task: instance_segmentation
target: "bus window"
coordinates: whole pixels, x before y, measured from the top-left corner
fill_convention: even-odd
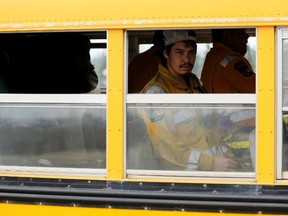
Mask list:
[[[255,107],[252,105],[220,105],[214,104],[213,107],[205,105],[179,104],[168,104],[164,103],[142,104],[137,103],[128,105],[127,112],[130,119],[127,120],[127,148],[128,152],[127,163],[128,169],[168,170],[217,171],[253,172],[255,164],[255,137],[254,133],[255,125]],[[199,157],[205,158],[209,161],[216,156],[224,156],[238,162],[230,168],[221,168],[214,170],[212,163],[202,164],[199,161]]]
[[[282,85],[279,85],[281,90],[278,91],[278,107],[283,109],[278,112],[278,119],[282,119],[278,123],[278,128],[281,128],[282,133],[278,133],[278,141],[279,139],[277,150],[277,177],[282,180],[283,178],[287,179],[288,163],[288,105],[288,99],[287,95],[288,91],[288,65],[286,60],[288,57],[288,36],[287,32],[288,32],[286,28],[279,28],[277,32],[277,50],[278,56],[277,60],[280,67],[277,69],[280,70],[278,74],[278,82]]]
[[[0,169],[9,172],[28,172],[46,174],[66,174],[89,175],[93,174],[105,175],[106,160],[106,71],[107,47],[106,32],[60,32],[56,33],[34,33],[0,34],[1,47],[0,58],[2,82],[7,88],[6,94],[0,94],[2,103],[0,107],[0,132],[1,136],[0,147]],[[92,93],[105,93],[103,94],[90,94]]]
[[[141,173],[147,174],[145,170],[149,170],[150,175],[160,175],[157,171],[162,170],[161,175],[178,175],[182,176],[199,175],[194,173],[206,171],[213,171],[215,177],[215,171],[221,176],[221,172],[234,172],[234,177],[253,177],[255,170],[255,158],[256,154],[255,150],[256,140],[255,134],[256,98],[255,94],[237,94],[237,98],[231,94],[189,94],[128,94],[135,93],[128,90],[127,101],[127,157],[126,159],[127,173],[133,175]],[[206,55],[212,46],[211,35],[211,29],[192,29],[196,32],[197,38],[197,60],[192,71],[199,79],[201,76],[201,72]],[[128,59],[132,60],[136,53],[132,50],[139,50],[139,45],[135,46],[136,41],[141,41],[140,38],[149,34],[151,38],[154,31],[128,31],[127,36],[129,47]],[[251,64],[254,68],[256,64],[256,29],[247,29],[246,32],[251,36],[248,42],[248,50],[246,54],[247,58],[251,61]],[[130,75],[128,70],[128,86]],[[195,171],[193,172],[183,172],[184,171]],[[145,42],[150,41],[146,38]],[[207,176],[211,175],[206,173]]]
[[[21,107],[11,106],[1,106],[0,110],[1,116],[0,123],[1,144],[0,142],[1,166],[18,166],[16,165],[35,167],[54,167],[77,168],[105,168],[105,149],[106,145],[105,128],[105,106],[82,108],[84,107],[77,107],[71,108],[67,106],[49,107],[44,107],[25,106]]]
[[[106,63],[106,37],[104,32],[89,34],[72,32],[70,33],[48,33],[34,34],[30,33],[14,34],[1,34],[0,41],[1,59],[7,57],[8,64],[1,73],[2,80],[5,81],[8,93],[54,93],[84,93],[95,92],[97,87],[104,89],[106,85],[106,77],[105,73]],[[100,35],[104,43],[94,42]],[[91,60],[91,54],[93,54],[93,63]],[[96,72],[96,66],[98,71]]]
[[[153,45],[153,39],[155,32],[160,31],[159,29],[155,31],[129,31],[128,34],[129,51],[128,52],[128,93],[138,93],[142,90],[144,86],[153,76],[157,72],[153,73],[149,72],[149,71],[158,69],[157,65],[163,56],[161,56],[162,52],[158,49],[154,48],[158,46]],[[192,30],[196,32],[197,42],[197,55],[195,63],[192,72],[194,74],[200,79],[202,70],[206,55],[212,46],[211,29],[201,30]],[[251,66],[253,71],[256,73],[256,36],[255,29],[244,29],[249,36],[247,43],[247,50],[244,57],[247,59]],[[157,62],[155,57],[157,57]]]

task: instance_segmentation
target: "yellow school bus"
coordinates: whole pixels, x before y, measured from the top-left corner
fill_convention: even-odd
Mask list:
[[[288,106],[286,94],[288,83],[288,22],[287,1],[282,0],[268,1],[247,1],[236,2],[224,0],[177,1],[118,1],[112,0],[100,1],[10,0],[1,2],[0,13],[0,206],[2,215],[184,215],[288,215],[288,173],[287,152]],[[249,35],[249,59],[256,73],[256,94],[250,94],[142,94],[128,92],[128,65],[132,58],[152,46],[153,33],[157,30],[174,29],[187,29],[196,31],[198,48],[197,62],[192,72],[199,77],[205,56],[212,43],[210,30],[215,28],[244,28]],[[253,134],[244,142],[227,145],[239,158],[241,168],[230,171],[204,171],[163,165],[155,154],[145,126],[137,111],[146,109],[185,110],[195,110],[202,113],[204,124],[208,124],[210,135],[224,125],[214,119],[214,114],[232,113],[240,111],[252,113],[254,124]],[[78,72],[85,67],[85,75]],[[223,151],[223,146],[219,145],[217,149]]]

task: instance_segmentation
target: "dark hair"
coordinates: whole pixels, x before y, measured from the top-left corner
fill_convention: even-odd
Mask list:
[[[212,36],[212,41],[215,42],[220,42],[222,41],[223,33],[226,29],[213,29],[211,30]]]
[[[153,42],[154,46],[157,46],[164,47],[165,44],[164,39],[163,30],[156,30],[154,33],[153,38]]]

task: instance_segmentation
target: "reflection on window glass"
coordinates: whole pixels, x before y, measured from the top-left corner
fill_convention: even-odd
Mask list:
[[[128,169],[172,170],[211,171],[225,171],[248,172],[254,171],[255,151],[255,107],[230,107],[232,106],[210,108],[206,107],[193,107],[188,104],[184,106],[156,104],[144,106],[130,104],[127,109],[128,113],[127,126],[127,165]]]
[[[1,136],[0,145],[0,166],[14,165],[17,166],[52,167],[77,168],[105,168],[106,164],[106,109],[103,105],[98,107],[83,108],[59,107],[55,108],[39,107],[0,107],[0,132]]]
[[[287,106],[288,104],[288,96],[287,98],[288,90],[288,63],[286,59],[288,58],[288,39],[284,39],[286,40],[283,40],[283,54],[282,61],[283,79],[283,106]]]
[[[286,82],[288,79],[288,62],[286,60],[288,56],[288,39],[284,39],[283,42],[283,77]]]
[[[288,64],[286,60],[288,57],[288,39],[284,39],[283,41],[282,48],[283,52],[282,55],[282,61],[283,79],[283,107],[288,106]],[[288,112],[283,111],[283,139],[282,158],[282,167],[283,171],[287,171],[288,169]]]
[[[288,112],[284,112],[283,115],[283,149],[282,153],[283,153],[282,161],[282,165],[283,171],[287,171],[288,169]]]

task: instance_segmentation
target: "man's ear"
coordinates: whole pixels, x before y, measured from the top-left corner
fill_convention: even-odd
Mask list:
[[[168,59],[168,54],[166,48],[163,52],[164,57],[167,59]]]

